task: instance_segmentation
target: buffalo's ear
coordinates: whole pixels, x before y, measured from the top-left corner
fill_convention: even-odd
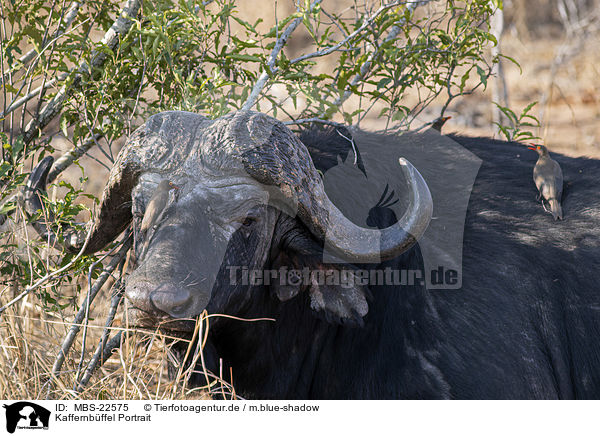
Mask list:
[[[282,301],[287,301],[302,292],[308,292],[310,299],[311,308],[324,317],[327,321],[332,322],[352,323],[362,325],[362,318],[368,313],[368,306],[366,296],[368,291],[360,282],[355,270],[345,263],[335,264],[326,264],[319,261],[314,257],[291,252],[286,253],[282,251],[277,256],[272,265],[273,269],[279,271],[277,279],[271,282],[271,288],[275,295]]]
[[[280,301],[286,301],[296,296],[303,289],[304,285],[302,282],[301,277],[297,277],[292,271],[300,271],[301,269],[295,258],[288,256],[285,252],[281,251],[277,256],[272,265],[272,269],[279,272],[278,276],[270,283],[271,289]]]
[[[368,306],[366,297],[367,291],[366,287],[361,285],[354,271],[346,264],[327,264],[315,265],[314,270],[318,273],[311,276],[311,284],[308,290],[311,301],[311,309],[323,313],[328,320],[338,320],[362,325],[362,318],[368,313]]]

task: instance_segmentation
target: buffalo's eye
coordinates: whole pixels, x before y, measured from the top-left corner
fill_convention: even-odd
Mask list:
[[[242,225],[245,227],[250,227],[255,221],[256,220],[250,217],[246,217],[242,222]]]

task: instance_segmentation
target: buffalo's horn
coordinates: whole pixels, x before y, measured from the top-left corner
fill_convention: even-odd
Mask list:
[[[397,223],[385,229],[377,230],[359,227],[346,218],[326,195],[323,184],[305,147],[294,134],[281,123],[262,114],[254,113],[239,113],[231,120],[239,138],[262,138],[259,143],[247,148],[242,156],[245,168],[252,177],[264,184],[277,186],[280,193],[290,205],[297,205],[298,216],[314,235],[325,243],[325,247],[347,260],[357,263],[365,263],[378,262],[395,257],[407,250],[423,235],[431,220],[433,205],[430,191],[426,183],[416,168],[406,160],[401,158],[399,163],[409,190],[409,202],[406,212]]]
[[[316,184],[312,191],[315,198],[304,207],[314,212],[320,219],[314,224],[317,232],[324,235],[325,245],[339,256],[357,263],[379,262],[396,257],[406,251],[416,243],[426,230],[431,219],[433,206],[431,195],[426,183],[416,168],[406,160],[401,157],[399,162],[409,191],[409,199],[407,208],[403,216],[393,226],[380,230],[376,230],[359,227],[346,218],[329,199],[324,191],[322,184]]]
[[[77,252],[82,248],[88,233],[90,234],[88,243],[85,249],[85,253],[92,253],[101,249],[116,238],[127,226],[131,222],[132,216],[130,204],[132,190],[139,176],[140,172],[135,159],[129,159],[129,147],[124,146],[111,171],[108,182],[104,190],[99,212],[87,225],[86,230],[78,231],[68,226],[63,232],[64,246],[68,251]],[[29,214],[33,214],[42,207],[40,194],[45,193],[47,177],[53,162],[53,157],[45,157],[31,173],[26,186],[24,198],[25,208]],[[56,236],[44,221],[37,220],[31,224],[44,240],[49,240],[53,246],[56,241]]]

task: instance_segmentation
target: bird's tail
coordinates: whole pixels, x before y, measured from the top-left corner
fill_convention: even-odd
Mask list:
[[[563,218],[562,208],[559,201],[555,198],[553,198],[548,200],[549,205],[550,207],[550,211],[556,221],[558,219],[562,220]]]

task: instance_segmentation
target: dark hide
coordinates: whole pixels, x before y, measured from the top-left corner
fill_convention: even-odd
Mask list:
[[[345,162],[349,156],[352,162],[356,161],[357,168],[366,175],[363,160],[357,147],[356,150],[356,157],[354,154],[352,136],[350,132],[344,127],[322,126],[317,125],[310,129],[304,130],[299,133],[299,138],[308,148],[314,163],[315,167],[324,173],[338,164],[338,158]]]
[[[370,286],[369,309],[362,326],[342,324],[311,309],[311,293],[304,289],[293,292],[263,286],[222,288],[214,293],[207,310],[246,318],[273,317],[277,322],[243,322],[220,318],[210,324],[210,360],[224,359],[225,375],[232,369],[236,390],[242,397],[286,399],[453,398],[465,399],[600,398],[600,288],[596,279],[600,266],[600,200],[599,187],[600,161],[554,155],[565,175],[563,206],[565,221],[555,222],[537,201],[531,171],[538,156],[521,145],[483,138],[450,137],[483,160],[468,205],[463,248],[463,287],[457,290],[427,290],[420,283],[404,286]],[[266,266],[286,264],[291,267],[318,264],[322,250],[298,220],[280,214],[272,239],[271,253]],[[423,262],[418,245],[398,258],[368,268],[386,267],[423,270]],[[370,224],[382,228],[395,219],[393,211],[376,213]],[[228,259],[247,242],[237,234],[230,242],[224,259]],[[203,376],[195,381],[204,384]]]

